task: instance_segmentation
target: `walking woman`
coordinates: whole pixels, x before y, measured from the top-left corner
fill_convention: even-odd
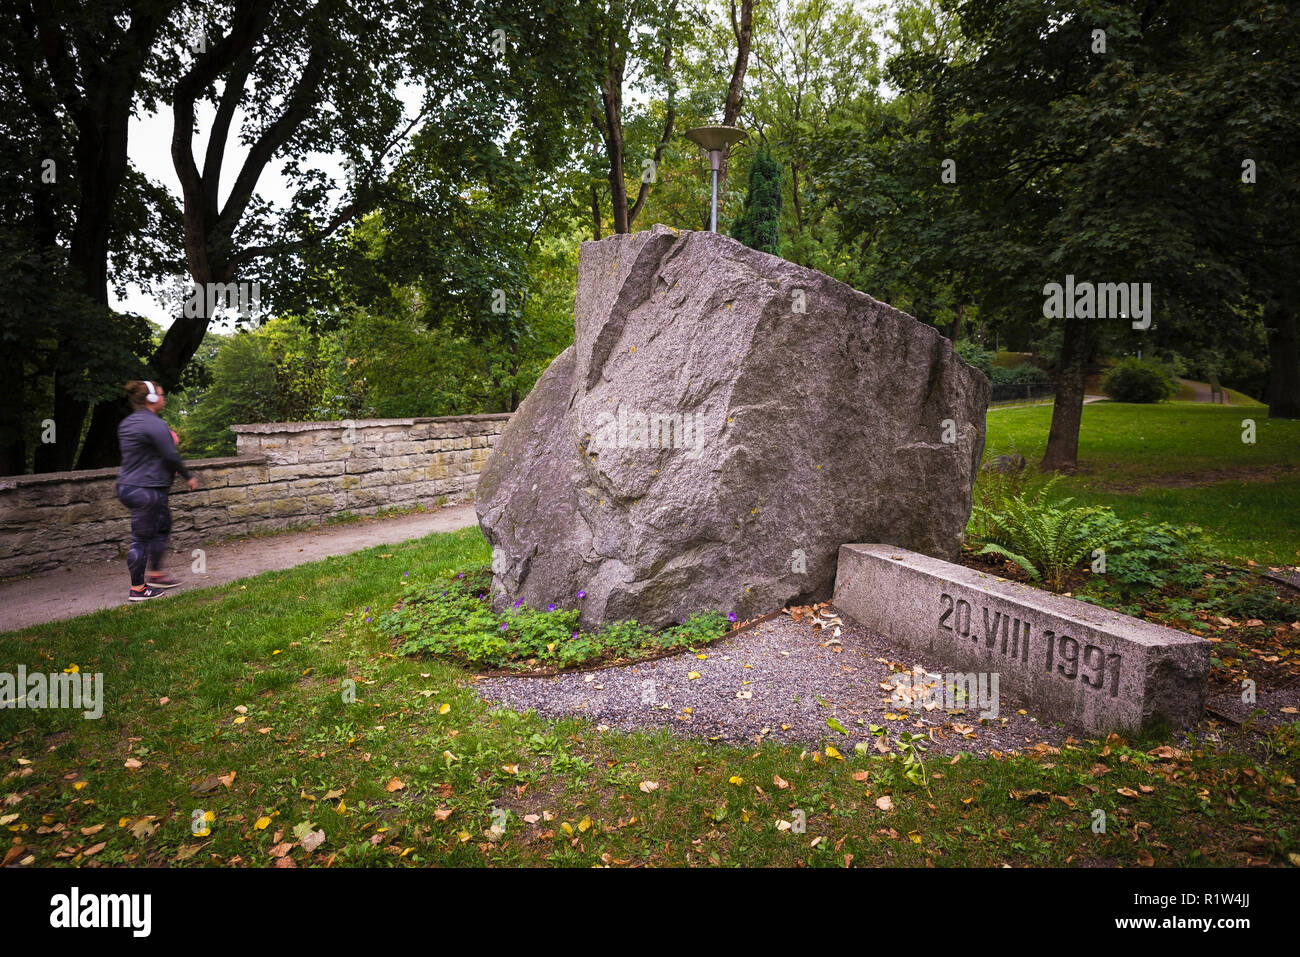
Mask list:
[[[165,572],[162,567],[166,556],[171,523],[168,493],[177,471],[185,478],[190,489],[197,490],[199,483],[182,461],[172,432],[158,414],[166,406],[162,387],[152,381],[130,381],[124,388],[134,410],[123,419],[118,428],[122,462],[115,490],[118,498],[131,512],[131,541],[127,559],[131,582],[129,601],[142,601],[157,597],[181,582]]]

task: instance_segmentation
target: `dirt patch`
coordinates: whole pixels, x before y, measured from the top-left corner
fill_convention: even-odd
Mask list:
[[[1116,482],[1098,481],[1090,483],[1092,488],[1102,492],[1129,493],[1151,488],[1188,488],[1205,486],[1228,481],[1272,482],[1300,475],[1300,469],[1288,464],[1251,466],[1203,470],[1197,472],[1165,474],[1137,482]],[[1075,473],[1078,477],[1090,478],[1090,470],[1084,466]]]

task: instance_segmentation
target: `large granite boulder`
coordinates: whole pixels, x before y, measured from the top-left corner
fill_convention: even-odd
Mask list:
[[[838,281],[713,233],[655,229],[582,244],[579,263],[575,344],[556,358],[514,415],[486,463],[476,494],[479,522],[493,549],[494,597],[499,606],[521,599],[532,607],[582,607],[584,625],[630,617],[657,628],[708,608],[737,614],[742,620],[800,602],[830,598],[840,544],[866,541],[891,543],[938,558],[955,557],[971,510],[971,490],[983,448],[989,381],[954,355],[951,344],[933,328]]]

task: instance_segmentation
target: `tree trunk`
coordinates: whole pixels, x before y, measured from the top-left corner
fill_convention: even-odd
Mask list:
[[[74,147],[78,194],[76,216],[68,246],[68,264],[81,292],[93,303],[107,309],[108,248],[111,219],[127,169],[128,128],[137,88],[156,35],[171,12],[168,4],[154,4],[132,9],[129,23],[106,58],[96,58],[96,51],[77,37],[73,45],[48,4],[31,5],[42,58],[77,132]],[[37,447],[37,472],[52,463],[60,471],[72,468],[89,403],[68,396],[63,377],[56,375],[54,385],[56,443]],[[88,467],[117,462],[116,435],[112,435],[112,461],[103,463],[91,456]],[[76,349],[76,342],[59,344],[59,349]]]
[[[518,410],[520,399],[518,383],[519,359],[519,342],[517,336],[512,339],[509,348],[509,353],[511,357],[510,370],[512,385],[508,411],[512,413]]]
[[[955,315],[951,328],[950,340],[954,345],[959,341],[962,330],[965,305],[966,304],[960,301],[956,304]]]
[[[791,171],[791,180],[793,203],[795,213],[796,227],[797,232],[802,233],[803,229],[803,218],[799,192],[798,172],[796,163],[792,162],[790,167]]]
[[[1056,393],[1047,447],[1039,468],[1045,472],[1057,471],[1072,472],[1077,470],[1078,445],[1088,357],[1088,330],[1086,320],[1067,320],[1060,359],[1056,377]]]
[[[602,96],[604,111],[604,142],[609,168],[608,178],[611,188],[611,199],[614,233],[629,233],[627,192],[624,174],[623,131],[621,122],[622,88],[625,59],[617,49],[612,31],[608,41],[608,65]]]
[[[1300,339],[1298,335],[1296,311],[1290,300],[1271,305],[1265,315],[1269,356],[1269,418],[1300,418]]]
[[[56,373],[54,379],[54,401],[55,443],[37,443],[34,467],[36,473],[72,470],[77,460],[77,448],[89,403],[71,397],[63,383],[64,376]]]
[[[724,105],[723,126],[735,126],[743,101],[743,82],[746,73],[752,38],[752,19],[754,0],[742,0],[739,19],[737,19],[735,0],[731,0],[730,11],[732,28],[737,44],[737,51]],[[729,164],[729,151],[724,151],[720,165],[718,189],[721,197],[727,181]]]

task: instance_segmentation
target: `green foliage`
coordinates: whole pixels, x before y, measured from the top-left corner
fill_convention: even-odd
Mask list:
[[[1047,502],[1047,497],[1061,477],[1055,476],[1035,492],[1006,498],[997,510],[974,506],[987,528],[987,542],[979,554],[998,554],[1014,562],[1036,579],[1042,577],[1053,592],[1063,591],[1065,575],[1096,549],[1107,547],[1116,538],[1120,523],[1107,508],[1081,506],[1066,508],[1073,499],[1068,497],[1055,502]]]
[[[986,351],[979,343],[972,340],[965,340],[954,345],[954,352],[969,365],[976,368],[992,381],[996,382],[993,364],[993,353]]]
[[[987,540],[992,533],[993,527],[987,517],[998,512],[1006,500],[1022,496],[1028,488],[1030,477],[1029,469],[980,469],[973,493],[973,507],[969,527],[969,534],[977,540]],[[986,449],[985,462],[990,461],[1002,455],[1013,456],[1021,454],[1013,437],[1012,439],[995,447],[991,446]]]
[[[236,451],[235,435],[228,430],[231,424],[288,421],[308,421],[334,418],[335,409],[324,404],[328,377],[329,355],[326,343],[295,318],[272,319],[255,330],[241,330],[228,337],[215,337],[219,342],[211,362],[211,379],[198,402],[185,413],[186,455],[230,455]]]
[[[733,225],[732,236],[746,245],[774,255],[779,255],[779,226],[782,200],[781,189],[781,168],[774,158],[765,142],[757,151],[749,171],[749,186],[743,212]]]
[[[391,636],[404,639],[398,650],[405,655],[429,654],[457,659],[479,667],[520,668],[533,665],[562,668],[602,661],[634,659],[665,650],[700,646],[724,636],[728,621],[716,612],[698,614],[656,635],[633,620],[607,623],[595,632],[579,630],[579,609],[552,606],[540,611],[519,603],[501,613],[492,611],[490,570],[482,568],[452,576],[440,585],[407,585],[398,608],[376,619],[375,625]]]
[[[990,379],[994,385],[1008,385],[1038,387],[1045,387],[1051,384],[1051,378],[1046,372],[1037,366],[1026,362],[1018,365],[1013,368],[993,367]]]
[[[1272,587],[1262,585],[1249,590],[1236,592],[1224,597],[1217,605],[1218,613],[1226,616],[1245,620],[1256,619],[1268,622],[1300,621],[1300,603],[1292,601],[1283,601]]]
[[[1102,390],[1115,401],[1133,403],[1157,403],[1173,397],[1178,392],[1178,382],[1165,365],[1155,360],[1145,360],[1128,356],[1111,369],[1102,380]]]
[[[1167,523],[1152,524],[1130,521],[1117,528],[1115,536],[1107,551],[1105,575],[1098,579],[1098,586],[1114,592],[1124,599],[1132,599],[1173,584],[1184,586],[1197,584],[1209,566],[1204,562],[1201,541],[1202,530],[1196,526],[1177,526]]]

